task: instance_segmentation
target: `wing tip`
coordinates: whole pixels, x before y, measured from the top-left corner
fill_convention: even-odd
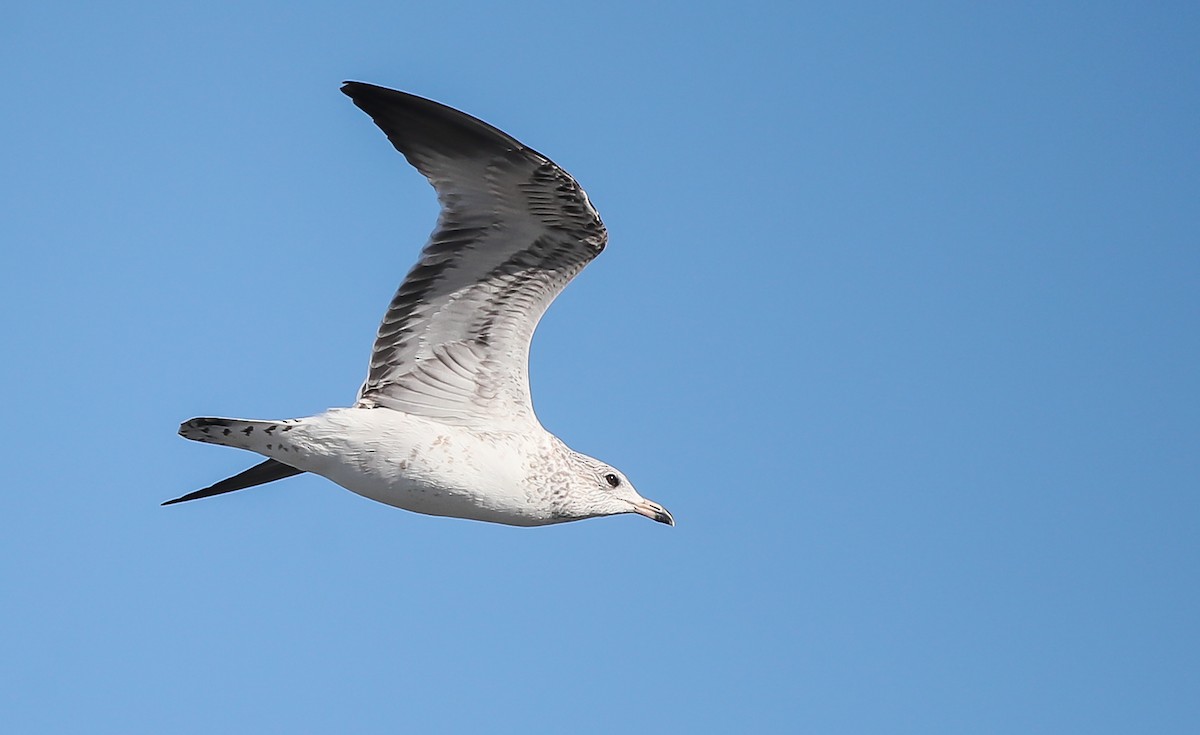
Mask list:
[[[412,148],[432,147],[446,153],[458,150],[528,150],[526,146],[503,131],[478,118],[455,108],[415,94],[363,82],[349,80],[343,82],[340,91],[351,99],[355,105],[368,114],[402,153],[409,155]]]
[[[161,502],[159,507],[164,507],[189,501],[197,498],[192,496],[203,497],[201,496],[197,496],[197,492],[193,492],[171,499]]]
[[[272,482],[300,474],[304,471],[272,459],[267,460],[244,471],[210,486],[161,503],[159,507],[215,496]]]
[[[375,86],[367,83],[351,80],[344,80],[339,90],[344,94],[352,98],[360,91],[364,91]]]

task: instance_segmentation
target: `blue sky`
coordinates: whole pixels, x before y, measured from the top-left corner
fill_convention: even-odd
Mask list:
[[[4,313],[5,489],[0,495],[0,718],[12,732],[431,732],[1194,733],[1200,726],[1200,548],[1200,216],[1200,14],[1193,3],[637,4],[350,3],[26,3],[8,10],[0,32],[5,112],[0,118],[0,303]],[[161,509],[157,503],[244,469],[255,457],[177,438],[177,422],[196,415],[298,417],[353,400],[381,311],[434,223],[433,192],[337,88],[350,78],[429,96],[482,117],[557,160],[580,180],[608,224],[611,246],[561,297],[541,325],[531,361],[536,408],[544,424],[575,448],[611,461],[679,520],[674,529],[630,516],[532,530],[418,516],[369,502],[310,475],[214,500]]]

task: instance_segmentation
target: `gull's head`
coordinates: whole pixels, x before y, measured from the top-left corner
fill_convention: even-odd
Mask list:
[[[628,480],[624,474],[609,465],[589,457],[584,457],[585,461],[575,486],[573,509],[580,518],[635,513],[674,527],[674,520],[670,512],[657,503],[643,498]]]

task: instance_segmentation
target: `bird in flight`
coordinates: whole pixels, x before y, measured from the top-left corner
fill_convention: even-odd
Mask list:
[[[375,339],[367,376],[353,405],[305,418],[254,420],[205,417],[185,421],[178,432],[187,439],[249,450],[267,457],[266,461],[211,486],[163,503],[169,505],[235,491],[308,472],[320,475],[359,495],[413,512],[522,526],[536,526],[632,512],[674,526],[673,517],[664,507],[641,496],[622,472],[607,463],[574,451],[542,427],[533,411],[528,378],[528,351],[538,320],[567,283],[604,249],[608,233],[585,193],[571,176],[551,160],[483,121],[428,99],[366,83],[347,82],[341,90],[380,127],[394,147],[434,186],[441,208],[436,228],[389,304]]]

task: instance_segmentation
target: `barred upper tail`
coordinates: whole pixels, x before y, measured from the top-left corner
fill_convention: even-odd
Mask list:
[[[287,445],[287,434],[300,422],[296,419],[278,420],[253,420],[210,417],[192,418],[180,425],[179,434],[185,438],[196,441],[250,450],[266,454],[273,451],[276,444]]]
[[[187,439],[243,449],[269,455],[281,452],[287,455],[290,443],[288,435],[300,421],[293,419],[272,421],[200,417],[184,422],[179,429],[179,434]],[[275,459],[269,459],[239,474],[207,487],[162,503],[168,505],[230,492],[293,476],[305,472]]]

